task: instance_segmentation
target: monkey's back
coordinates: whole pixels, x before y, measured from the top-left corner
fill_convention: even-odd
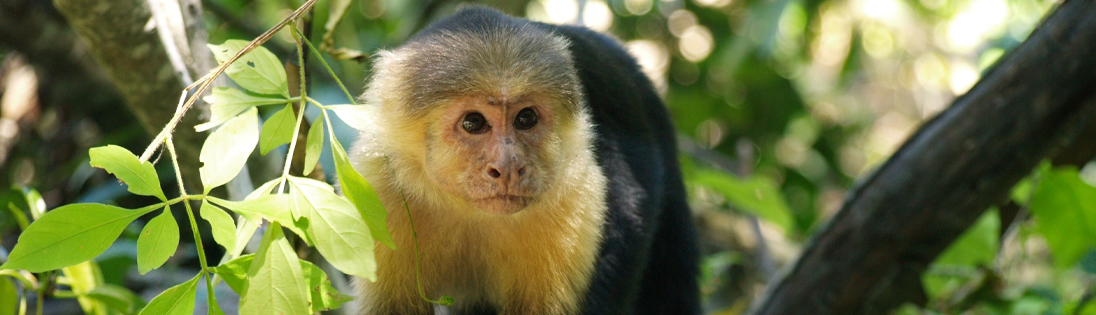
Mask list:
[[[597,140],[595,145],[598,161],[609,181],[607,199],[609,207],[598,261],[584,310],[586,314],[700,314],[698,285],[696,279],[698,273],[699,251],[678,163],[675,133],[669,114],[650,81],[641,71],[637,63],[616,40],[581,27],[537,24],[567,38],[571,42],[570,51],[584,91],[586,104],[596,125]]]

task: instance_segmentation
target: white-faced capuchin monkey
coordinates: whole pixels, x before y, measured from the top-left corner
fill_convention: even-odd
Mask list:
[[[548,25],[511,17],[490,9],[475,6],[435,23],[396,49],[378,53],[374,74],[363,97],[376,129],[364,132],[352,149],[354,163],[375,188],[388,212],[388,226],[399,250],[377,245],[375,252],[378,267],[376,283],[356,278],[361,314],[433,314],[436,308],[418,295],[412,223],[416,230],[421,259],[421,283],[427,297],[452,296],[456,302],[445,310],[450,314],[698,314],[700,310],[697,282],[699,252],[679,168],[673,128],[667,110],[634,59],[615,40],[581,27]]]

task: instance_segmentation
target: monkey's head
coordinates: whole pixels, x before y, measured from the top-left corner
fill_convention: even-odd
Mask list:
[[[437,25],[420,33],[398,49],[380,53],[375,66],[374,77],[365,96],[368,103],[380,106],[381,127],[376,136],[399,163],[392,168],[405,173],[395,176],[401,187],[422,194],[442,194],[445,199],[495,214],[513,214],[537,203],[542,195],[551,190],[562,169],[567,167],[572,158],[565,153],[589,149],[588,128],[581,104],[582,92],[565,39],[522,20],[509,19],[503,28],[481,29],[479,25],[499,25],[498,21],[479,21],[475,19],[498,19],[498,16],[474,16],[468,20],[449,22],[456,25]]]

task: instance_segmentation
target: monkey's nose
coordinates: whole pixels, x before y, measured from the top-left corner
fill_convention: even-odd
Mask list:
[[[524,165],[518,166],[517,165],[511,166],[504,166],[488,165],[487,170],[487,177],[493,180],[506,181],[518,181],[526,172],[526,168]]]

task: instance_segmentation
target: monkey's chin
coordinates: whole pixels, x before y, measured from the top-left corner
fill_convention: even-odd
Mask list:
[[[532,197],[528,197],[508,195],[479,199],[472,202],[476,207],[488,213],[498,215],[511,215],[521,211],[531,204],[533,199]]]

